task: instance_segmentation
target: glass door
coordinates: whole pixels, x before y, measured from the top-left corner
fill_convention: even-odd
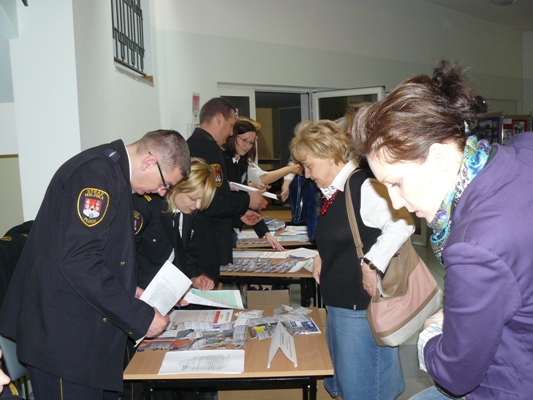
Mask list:
[[[344,116],[349,106],[355,106],[361,103],[368,102],[374,102],[382,100],[385,96],[385,90],[383,86],[377,87],[362,88],[335,90],[319,91],[312,92],[312,116],[314,122],[324,119],[336,120]]]

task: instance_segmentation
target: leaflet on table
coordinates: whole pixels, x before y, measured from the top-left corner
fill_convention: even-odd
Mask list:
[[[295,235],[300,236],[308,236],[308,231],[306,226],[301,226],[287,225],[283,231],[278,233],[280,234],[278,235],[285,236],[291,236]]]
[[[278,322],[276,326],[275,330],[273,334],[269,350],[269,356],[268,361],[267,368],[270,368],[271,363],[275,355],[280,348],[283,353],[289,360],[293,362],[295,368],[298,366],[297,361],[296,349],[295,348],[294,339],[284,327],[281,322]]]
[[[244,350],[204,350],[200,351],[187,351],[167,352],[164,358],[160,369],[157,375],[180,374],[235,374],[244,372]]]
[[[250,338],[254,339],[257,338],[260,340],[265,339],[272,336],[273,329],[279,322],[286,328],[289,333],[294,335],[320,333],[320,330],[314,321],[309,317],[303,314],[289,313],[287,314],[281,314],[253,319],[248,322]]]
[[[259,191],[259,189],[246,185],[245,185],[230,181],[230,186],[232,186],[239,190],[248,192],[255,191]],[[261,193],[264,197],[268,197],[276,200],[279,198],[274,193],[268,192],[266,191]]]
[[[174,265],[167,260],[139,298],[157,309],[162,315],[166,315],[178,302],[192,284],[191,280]]]
[[[318,253],[316,250],[303,248],[296,248],[298,249],[289,250],[281,252],[273,251],[265,251],[243,250],[233,250],[233,258],[261,258],[266,259],[270,258],[274,259],[295,258],[311,258],[315,257]]]
[[[184,297],[185,300],[192,304],[199,304],[214,307],[229,308],[244,309],[242,298],[239,290],[223,290],[203,291],[195,289],[191,289]]]
[[[212,326],[217,328],[224,324],[231,323],[233,314],[233,309],[223,309],[221,310],[175,310],[170,313],[170,322],[166,329],[169,330],[177,330],[177,326],[181,323],[187,322],[208,323]]]

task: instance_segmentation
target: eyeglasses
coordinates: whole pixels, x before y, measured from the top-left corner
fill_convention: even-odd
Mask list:
[[[237,136],[237,138],[241,140],[244,144],[250,146],[250,147],[254,145],[255,145],[256,142],[254,141],[249,141],[241,137],[242,136]]]
[[[163,175],[162,170],[158,161],[156,157],[156,164],[158,168],[162,181],[164,189],[166,190],[170,189],[171,185],[167,183]],[[152,156],[154,155],[150,152],[147,152]]]

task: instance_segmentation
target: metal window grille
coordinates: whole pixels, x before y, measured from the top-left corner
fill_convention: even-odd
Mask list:
[[[145,56],[143,25],[143,15],[141,7],[141,0],[111,0],[113,28],[114,54],[114,61],[138,73],[143,76],[147,76],[144,70],[144,54]]]

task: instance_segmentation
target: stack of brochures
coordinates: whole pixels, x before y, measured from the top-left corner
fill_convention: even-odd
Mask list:
[[[294,335],[305,334],[320,333],[319,329],[313,320],[309,317],[305,315],[288,313],[289,314],[280,314],[272,316],[253,319],[249,321],[249,334],[252,339],[256,338],[260,340],[271,337],[279,321],[290,335]]]
[[[271,233],[274,233],[286,227],[284,226],[286,225],[284,221],[275,219],[266,219],[265,222]]]

